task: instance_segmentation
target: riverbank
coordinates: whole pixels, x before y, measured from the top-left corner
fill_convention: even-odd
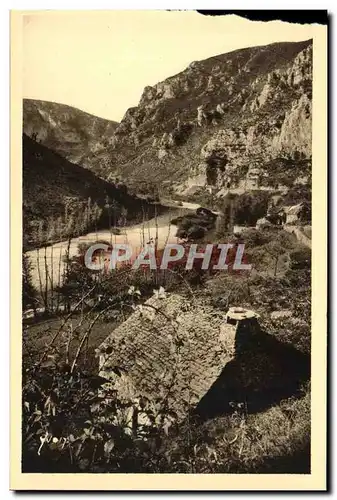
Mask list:
[[[135,249],[140,249],[151,239],[157,242],[157,246],[160,250],[168,243],[176,243],[179,239],[175,236],[177,228],[175,225],[171,224],[171,220],[177,217],[199,208],[199,204],[189,203],[177,203],[173,201],[166,200],[161,204],[167,208],[164,214],[158,216],[134,225],[118,228],[120,234],[116,234],[115,227],[109,229],[96,231],[92,232],[53,244],[43,248],[31,250],[26,253],[28,257],[31,267],[31,275],[32,283],[36,289],[45,289],[45,287],[53,287],[61,285],[65,270],[66,265],[65,261],[67,254],[70,259],[78,254],[79,245],[84,244],[92,244],[96,242],[105,242],[109,244],[127,244],[131,246]]]

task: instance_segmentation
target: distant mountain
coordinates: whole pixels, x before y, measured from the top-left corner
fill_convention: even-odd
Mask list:
[[[23,132],[34,140],[51,149],[70,161],[81,165],[84,167],[94,170],[97,162],[97,155],[108,147],[118,123],[97,117],[73,107],[67,105],[46,101],[27,99],[23,99]]]
[[[105,181],[86,169],[71,163],[54,152],[24,135],[23,140],[23,205],[24,243],[26,248],[30,247],[39,246],[47,242],[65,239],[71,236],[79,235],[96,228],[123,225],[130,221],[138,221],[143,213],[151,212],[151,206],[127,193],[126,186],[122,184],[114,185]]]
[[[252,167],[273,177],[273,161],[285,158],[311,159],[312,67],[312,40],[294,43],[286,42],[237,50],[201,61],[192,62],[184,71],[144,90],[138,106],[128,109],[116,130],[107,150],[99,152],[101,169],[110,172],[111,178],[116,175],[137,186],[150,182],[161,188],[165,186],[177,193],[197,186],[205,188],[212,186],[217,193],[230,185],[235,187],[246,174],[248,169]]]

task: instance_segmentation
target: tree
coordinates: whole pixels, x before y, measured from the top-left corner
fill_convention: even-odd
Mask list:
[[[289,156],[278,157],[273,159],[265,166],[266,170],[270,172],[270,176],[275,184],[278,185],[278,184],[292,188],[294,184],[295,179],[300,176],[311,176],[311,158],[306,158],[302,157],[300,153],[295,151],[293,157],[289,155]]]
[[[215,234],[216,238],[223,238],[226,234],[228,226],[228,221],[225,215],[221,213],[217,216],[217,217],[215,225]]]
[[[280,256],[284,254],[285,250],[283,246],[281,245],[279,241],[272,241],[270,242],[264,246],[265,251],[270,255],[274,262],[274,271],[273,273],[275,277],[277,275],[278,265],[279,260]]]
[[[269,194],[264,191],[254,191],[256,192],[245,193],[241,195],[234,200],[234,217],[235,223],[242,225],[246,225],[253,226],[256,224],[257,220],[265,216],[268,208]]]
[[[36,305],[38,301],[37,298],[37,293],[32,283],[31,272],[31,265],[28,256],[25,254],[23,254],[22,261],[22,301],[23,311],[31,307],[34,311],[35,316],[36,314]]]

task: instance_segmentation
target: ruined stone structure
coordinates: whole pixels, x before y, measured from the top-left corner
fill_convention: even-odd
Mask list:
[[[191,408],[195,408],[219,377],[226,365],[242,352],[251,334],[257,333],[259,329],[257,320],[258,315],[251,311],[241,308],[230,308],[227,313],[220,313],[207,305],[198,305],[198,312],[187,298],[176,294],[170,294],[163,298],[153,297],[146,302],[109,336],[98,349],[100,376],[104,377],[118,391],[119,397],[127,401],[143,396],[151,400],[159,398],[167,398],[168,404],[182,419]]]

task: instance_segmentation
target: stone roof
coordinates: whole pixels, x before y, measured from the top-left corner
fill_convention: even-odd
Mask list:
[[[122,396],[129,397],[142,395],[150,399],[167,397],[170,407],[174,409],[178,415],[185,413],[187,406],[195,406],[215,382],[226,364],[233,359],[235,335],[235,326],[226,324],[226,314],[205,304],[197,304],[187,297],[175,294],[167,294],[164,298],[152,297],[129,317],[123,324],[116,328],[97,350],[100,357],[100,376],[113,380]]]

